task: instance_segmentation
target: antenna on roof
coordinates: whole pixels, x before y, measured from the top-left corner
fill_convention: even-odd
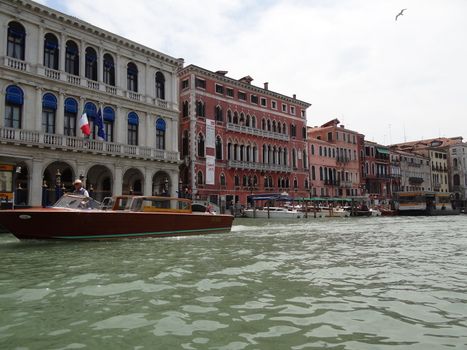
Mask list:
[[[404,142],[407,142],[406,133],[405,124],[403,125],[404,135]]]

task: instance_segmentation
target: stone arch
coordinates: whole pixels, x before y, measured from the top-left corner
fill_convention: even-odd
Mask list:
[[[106,166],[102,165],[94,165],[89,168],[87,172],[86,179],[86,188],[91,196],[98,201],[102,201],[105,197],[112,196],[113,190],[113,174],[111,170]]]
[[[70,164],[62,161],[51,161],[45,168],[43,172],[43,204],[48,205],[55,203],[65,192],[73,192],[73,182],[75,178],[75,172]]]
[[[142,172],[138,169],[134,168],[130,168],[125,171],[122,180],[122,195],[144,195],[144,176]]]
[[[154,174],[154,175],[152,179],[152,195],[157,195],[168,196],[171,192],[172,185],[170,176],[167,172],[163,171],[159,171]]]

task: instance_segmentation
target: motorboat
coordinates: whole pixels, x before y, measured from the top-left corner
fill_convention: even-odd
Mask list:
[[[283,219],[287,218],[291,219],[302,218],[304,217],[304,213],[295,209],[292,209],[284,207],[277,207],[273,206],[271,207],[253,208],[249,208],[244,210],[244,216],[251,218],[279,218]]]
[[[165,237],[170,236],[193,235],[223,232],[230,232],[234,216],[222,214],[214,215],[210,213],[192,211],[190,199],[152,196],[121,196],[105,198],[102,204],[86,196],[65,194],[51,207],[0,211],[0,221],[5,228],[20,240],[36,239],[41,240],[57,239],[62,240],[103,240],[125,238]]]
[[[349,217],[351,213],[343,208],[339,207],[320,207],[321,212],[323,212],[326,218],[327,217]]]

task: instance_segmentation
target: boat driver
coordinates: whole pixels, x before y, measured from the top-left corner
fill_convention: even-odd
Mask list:
[[[89,197],[89,195],[88,191],[84,188],[81,180],[80,179],[76,179],[73,184],[75,189],[73,193],[74,194],[82,195],[86,197]]]

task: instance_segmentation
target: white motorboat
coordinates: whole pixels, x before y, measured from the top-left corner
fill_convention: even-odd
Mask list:
[[[320,207],[322,213],[323,212],[324,213],[326,217],[348,217],[350,216],[350,212],[344,209],[345,208],[335,207]]]
[[[260,209],[254,208],[244,209],[244,215],[249,218],[291,218],[289,219],[303,218],[305,213],[295,210],[297,209],[290,209],[283,207],[265,207]]]

